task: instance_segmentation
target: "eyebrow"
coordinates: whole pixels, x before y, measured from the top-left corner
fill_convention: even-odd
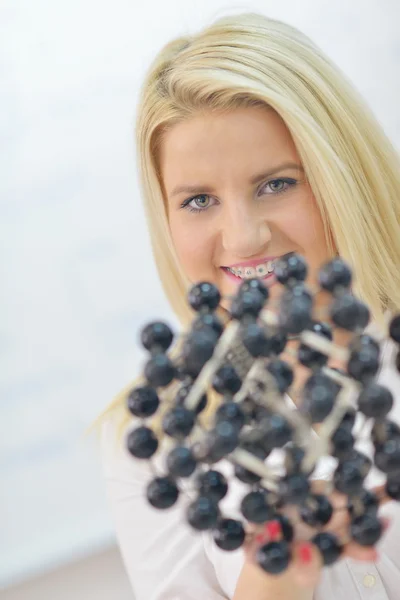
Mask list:
[[[275,167],[266,172],[261,173],[254,176],[248,182],[253,185],[284,170],[289,170],[289,169],[304,173],[303,167],[299,164],[291,162],[288,162]],[[213,193],[214,191],[211,186],[191,185],[180,185],[173,188],[173,189],[170,195],[172,197],[184,192],[189,194],[204,193]]]

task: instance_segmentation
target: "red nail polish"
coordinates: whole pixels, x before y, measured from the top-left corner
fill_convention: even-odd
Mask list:
[[[307,543],[304,543],[299,546],[298,550],[299,554],[299,559],[302,563],[307,564],[311,562],[312,558],[312,549],[311,544]]]
[[[266,524],[265,528],[268,535],[272,542],[278,539],[282,532],[280,524],[278,521],[271,521]]]

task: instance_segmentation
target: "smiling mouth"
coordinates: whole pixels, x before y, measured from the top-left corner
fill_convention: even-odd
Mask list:
[[[274,266],[273,261],[267,261],[254,266],[232,267],[222,267],[222,269],[230,275],[240,280],[243,280],[256,278],[263,279],[268,277],[272,275],[274,271]]]

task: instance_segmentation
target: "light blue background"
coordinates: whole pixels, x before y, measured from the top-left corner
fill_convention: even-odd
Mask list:
[[[0,317],[0,584],[7,585],[103,546],[114,538],[105,500],[100,465],[93,445],[83,439],[84,429],[141,367],[142,355],[136,344],[138,327],[149,318],[164,317],[174,321],[162,293],[152,261],[136,179],[133,144],[133,124],[138,87],[148,63],[160,46],[173,36],[195,29],[227,11],[222,9],[234,6],[237,11],[252,9],[290,22],[309,34],[341,66],[368,100],[394,144],[400,146],[399,85],[400,42],[398,1],[267,0],[234,4],[215,0],[146,2],[129,0],[2,0],[0,7]]]

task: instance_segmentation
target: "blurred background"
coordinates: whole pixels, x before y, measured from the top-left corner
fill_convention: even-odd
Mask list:
[[[115,543],[95,440],[85,438],[85,429],[116,394],[141,368],[142,355],[137,346],[137,331],[145,321],[157,317],[176,324],[161,289],[153,263],[137,184],[133,139],[135,108],[139,87],[148,64],[162,45],[174,36],[193,31],[224,14],[253,10],[289,22],[306,32],[329,54],[362,92],[395,145],[400,148],[399,82],[400,44],[398,0],[301,0],[267,0],[236,3],[217,0],[146,0],[1,0],[0,9],[0,440],[0,587],[3,600],[133,599]]]

